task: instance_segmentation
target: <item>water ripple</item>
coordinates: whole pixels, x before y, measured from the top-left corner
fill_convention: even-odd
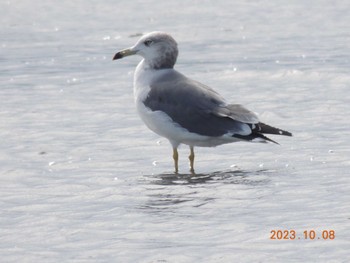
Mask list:
[[[217,171],[209,173],[191,174],[181,174],[167,173],[155,175],[144,176],[150,184],[161,185],[193,185],[209,183],[215,183],[234,184],[253,185],[257,185],[266,184],[268,181],[265,176],[260,176],[271,171],[264,169],[263,170],[251,171],[238,170],[230,171]]]

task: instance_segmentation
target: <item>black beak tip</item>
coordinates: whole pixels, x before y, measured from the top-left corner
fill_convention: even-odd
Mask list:
[[[119,52],[115,54],[113,58],[113,60],[121,59],[123,57],[120,52]]]

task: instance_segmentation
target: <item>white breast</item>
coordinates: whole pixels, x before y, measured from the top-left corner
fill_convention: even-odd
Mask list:
[[[181,139],[179,135],[186,131],[186,130],[175,124],[168,115],[160,111],[153,111],[146,107],[143,102],[147,97],[150,90],[150,83],[155,79],[166,73],[167,69],[159,70],[149,69],[142,60],[137,67],[135,72],[134,79],[134,97],[138,113],[143,121],[147,126],[151,130],[159,135],[167,138],[173,143],[178,145]]]

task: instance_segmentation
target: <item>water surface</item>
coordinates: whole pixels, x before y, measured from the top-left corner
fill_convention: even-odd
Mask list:
[[[282,4],[269,1],[252,1],[237,3],[230,1],[177,1],[173,3],[154,1],[3,1],[0,5],[1,28],[0,119],[0,254],[3,262],[294,262],[347,262],[349,258],[350,159],[349,130],[350,100],[349,53],[349,4],[345,1],[294,1]],[[212,148],[196,148],[196,176],[189,175],[187,146],[180,149],[180,175],[174,175],[170,146],[167,141],[148,131],[136,114],[132,93],[132,75],[139,58],[132,57],[118,61],[111,61],[115,51],[134,45],[141,33],[160,30],[171,33],[179,43],[180,54],[176,68],[185,74],[214,88],[232,103],[241,103],[259,114],[262,121],[292,132],[294,137],[274,137],[281,145],[239,143]],[[270,240],[271,230],[296,230],[299,240]],[[335,230],[335,240],[322,240],[323,230]],[[303,231],[316,230],[315,240],[304,240]]]

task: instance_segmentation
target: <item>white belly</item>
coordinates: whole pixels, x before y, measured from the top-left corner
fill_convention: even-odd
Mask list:
[[[143,121],[150,130],[161,136],[166,138],[170,141],[172,145],[176,147],[180,144],[184,144],[192,146],[208,147],[212,147],[217,146],[222,144],[234,142],[239,140],[232,137],[228,135],[219,137],[213,137],[205,136],[194,133],[189,132],[187,129],[183,128],[178,124],[172,121],[172,120],[168,115],[163,112],[159,111],[153,111],[146,107],[145,107],[143,103],[137,100],[136,104],[138,113]]]

